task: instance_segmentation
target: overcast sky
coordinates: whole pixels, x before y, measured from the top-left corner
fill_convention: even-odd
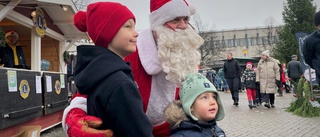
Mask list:
[[[266,19],[272,17],[275,21],[275,25],[279,25],[283,24],[282,18],[283,4],[284,0],[187,0],[188,3],[196,7],[196,11],[199,15],[203,23],[210,27],[210,29],[217,30],[229,29],[257,27],[262,26],[266,26]],[[119,2],[127,6],[135,15],[137,20],[136,29],[139,30],[143,30],[149,27],[149,20],[148,16],[150,12],[149,5],[149,0],[88,0],[90,3],[98,1],[110,1]],[[316,5],[320,5],[320,0],[314,0]],[[319,8],[316,9],[319,10]]]

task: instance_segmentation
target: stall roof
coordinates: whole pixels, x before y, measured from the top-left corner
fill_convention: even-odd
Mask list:
[[[78,11],[75,6],[72,0],[21,0],[16,7],[27,7],[31,5],[33,5],[42,8],[48,15],[52,20],[53,21],[53,25],[56,25],[62,33],[66,40],[73,40],[82,39],[80,38],[88,39],[88,35],[85,33],[79,31],[73,24],[73,18],[74,14]],[[4,4],[8,4],[11,1],[15,1],[13,0],[2,0],[1,3],[2,5],[7,6]],[[67,11],[63,10],[63,6],[67,8]],[[31,7],[29,7],[29,8],[33,8]],[[19,1],[19,0],[15,0],[18,1]]]

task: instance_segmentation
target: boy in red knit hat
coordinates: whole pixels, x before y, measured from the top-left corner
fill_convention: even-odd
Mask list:
[[[150,0],[150,13],[149,17],[150,21],[150,28],[140,32],[137,41],[137,51],[125,58],[131,63],[134,78],[138,85],[143,102],[143,108],[151,123],[153,128],[153,135],[156,137],[165,137],[169,136],[170,125],[165,121],[164,112],[165,107],[172,101],[179,98],[179,88],[182,82],[185,78],[186,74],[191,73],[197,73],[200,62],[200,54],[197,50],[199,46],[203,43],[203,39],[189,26],[190,15],[194,13],[194,9],[191,8],[185,0]],[[63,114],[73,115],[72,110],[75,104],[81,104],[79,103],[72,103]],[[66,123],[62,123],[68,125],[74,125],[71,123]],[[83,109],[84,112],[87,109]]]
[[[77,116],[85,115],[80,106],[72,111],[75,115],[68,115],[66,122],[75,124],[72,126],[79,126],[79,128],[70,128],[67,135],[74,136],[112,136],[112,131],[114,136],[119,137],[125,136],[146,137],[152,136],[152,126],[149,120],[143,110],[142,100],[136,84],[133,79],[132,71],[130,65],[125,62],[123,58],[136,51],[136,43],[138,34],[135,30],[135,18],[131,11],[125,6],[118,3],[108,2],[99,2],[88,5],[86,12],[80,11],[74,15],[74,24],[81,32],[87,32],[96,46],[82,45],[77,47],[77,61],[75,69],[75,82],[79,93],[83,95],[87,95],[87,114],[92,116],[99,117],[102,121],[102,125],[95,125],[100,129],[104,129],[95,133],[104,132],[104,134],[84,134],[78,130],[87,130],[79,122],[87,120],[92,121],[98,121],[100,120],[87,116],[82,118]],[[106,129],[111,129],[111,131]]]

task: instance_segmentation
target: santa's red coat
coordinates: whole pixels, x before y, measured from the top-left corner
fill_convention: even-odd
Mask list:
[[[169,136],[170,127],[168,123],[164,121],[164,108],[173,100],[178,98],[178,90],[172,82],[167,81],[160,62],[158,57],[157,50],[151,30],[145,30],[139,34],[137,50],[136,52],[126,57],[126,61],[130,62],[133,74],[142,98],[144,111],[147,115],[154,126],[153,133],[155,137],[162,137]]]

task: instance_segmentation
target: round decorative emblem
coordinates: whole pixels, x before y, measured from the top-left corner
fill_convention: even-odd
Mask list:
[[[58,95],[61,93],[61,85],[59,80],[56,80],[55,85],[55,90]]]
[[[30,91],[30,87],[27,80],[22,80],[20,83],[19,89],[20,93],[20,96],[24,99],[26,99],[28,96]]]
[[[33,16],[33,20],[35,31],[39,36],[39,37],[43,38],[42,37],[45,35],[47,26],[46,21],[44,17],[44,13],[43,12],[40,8],[36,8],[36,14],[37,15]]]

